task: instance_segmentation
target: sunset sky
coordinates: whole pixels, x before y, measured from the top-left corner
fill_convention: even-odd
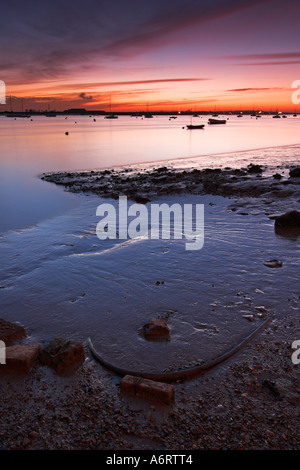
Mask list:
[[[11,102],[14,111],[29,109],[52,109],[61,110],[73,107],[81,107],[92,110],[134,111],[145,110],[228,110],[253,109],[295,111],[300,112],[300,106],[292,103],[292,82],[300,79],[300,0],[150,0],[71,0],[32,1],[11,0],[1,3],[0,20],[0,79],[6,83],[7,104],[0,105],[0,111],[9,110]]]

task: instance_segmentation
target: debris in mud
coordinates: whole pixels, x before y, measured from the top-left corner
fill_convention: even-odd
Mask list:
[[[252,314],[245,314],[247,315],[243,315],[243,318],[247,319],[248,321],[253,322],[255,321],[255,316]]]
[[[276,259],[271,259],[273,260],[268,260],[263,262],[264,265],[270,268],[277,268],[282,267],[283,263],[283,262]]]

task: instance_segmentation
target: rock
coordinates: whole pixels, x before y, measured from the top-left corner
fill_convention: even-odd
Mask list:
[[[25,329],[21,326],[17,324],[11,323],[7,321],[0,318],[0,340],[4,342],[6,346],[9,346],[21,340],[27,336]]]
[[[263,171],[262,167],[260,166],[262,165],[253,164],[249,164],[247,167],[247,172],[251,174],[261,174]]]
[[[280,235],[300,235],[300,212],[294,210],[289,212],[288,212],[276,218],[274,226],[275,232],[276,233]]]
[[[151,201],[148,197],[145,197],[137,195],[136,197],[135,195],[135,199],[134,197],[136,203],[139,204],[146,204]]]
[[[273,260],[264,261],[263,264],[268,267],[271,268],[277,268],[282,267],[283,262],[276,259],[271,259]]]
[[[10,346],[6,348],[6,364],[0,364],[0,372],[24,374],[28,373],[31,369],[37,358],[41,347],[37,344],[33,345],[18,345]]]
[[[121,393],[133,395],[143,398],[154,399],[166,404],[171,404],[174,400],[174,386],[169,384],[163,383],[129,375],[126,375],[120,382],[121,389]]]
[[[142,331],[145,338],[155,340],[160,339],[164,339],[168,337],[169,337],[170,331],[166,321],[163,319],[152,319],[147,323],[143,326]]]
[[[84,362],[85,358],[84,346],[80,343],[72,340],[65,340],[62,338],[55,338],[46,346],[40,351],[39,359],[42,364],[53,368],[58,375],[70,375],[76,371],[80,365]]]
[[[296,167],[296,168],[290,170],[289,172],[289,176],[292,177],[298,177],[296,178],[300,177],[300,167]]]

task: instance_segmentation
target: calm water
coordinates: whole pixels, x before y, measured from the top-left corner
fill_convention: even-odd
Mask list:
[[[92,118],[79,116],[64,118],[33,117],[33,120],[0,117],[0,232],[10,229],[29,227],[46,218],[62,212],[77,203],[77,199],[54,186],[40,181],[38,177],[42,172],[64,170],[74,170],[97,169],[133,164],[156,162],[164,160],[182,158],[189,159],[200,156],[193,163],[199,166],[242,166],[247,160],[260,158],[267,164],[293,163],[299,159],[298,149],[291,149],[287,152],[275,148],[271,151],[248,155],[236,153],[247,150],[299,144],[300,140],[299,136],[300,118],[274,119],[268,116],[258,119],[247,116],[242,118],[230,117],[226,125],[214,126],[206,125],[205,129],[189,131],[182,128],[191,122],[191,118],[181,116],[171,121],[166,117],[156,117],[148,119],[121,117],[117,120],[107,120],[102,117]],[[202,123],[207,124],[207,117],[192,118],[192,124]],[[67,130],[69,135],[64,135]]]
[[[159,370],[170,366],[183,367],[213,357],[236,343],[259,324],[260,320],[256,315],[262,310],[275,319],[294,312],[296,322],[299,315],[299,270],[300,244],[295,240],[278,237],[274,234],[273,222],[263,215],[242,216],[227,210],[228,200],[218,197],[196,196],[164,198],[162,202],[175,203],[203,203],[205,207],[205,242],[202,250],[191,252],[185,250],[185,240],[156,240],[140,239],[124,241],[116,240],[101,241],[96,237],[95,228],[98,221],[95,210],[100,201],[95,195],[78,197],[78,205],[60,216],[49,218],[31,229],[7,232],[0,242],[0,291],[1,317],[22,323],[28,332],[30,343],[47,341],[57,335],[85,342],[90,335],[95,346],[109,360],[121,366],[147,370]],[[146,342],[139,334],[139,329],[149,320],[158,316],[167,317],[171,330],[171,340],[167,343]],[[281,269],[269,269],[262,262],[275,258],[284,262]],[[255,314],[256,321],[250,323],[243,315]]]

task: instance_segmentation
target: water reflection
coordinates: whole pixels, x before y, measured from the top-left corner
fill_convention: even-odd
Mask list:
[[[40,182],[37,177],[40,173],[49,171],[97,169],[122,165],[155,162],[168,159],[201,157],[196,161],[204,166],[219,166],[234,165],[236,161],[243,162],[243,155],[212,155],[228,152],[238,152],[243,150],[294,144],[299,143],[299,119],[290,117],[284,120],[273,120],[269,115],[257,120],[246,115],[242,120],[232,115],[224,126],[207,126],[207,117],[196,117],[180,116],[175,120],[169,120],[167,116],[161,116],[148,120],[124,116],[117,120],[105,120],[102,116],[95,119],[85,116],[48,118],[40,115],[32,120],[0,118],[0,135],[1,139],[0,160],[0,231],[27,226],[65,209],[75,202],[75,198],[71,201],[61,189]],[[279,164],[287,158],[275,149],[260,155],[266,164],[275,162]],[[204,130],[187,130],[185,126],[191,122],[205,124]],[[286,163],[297,162],[298,156],[291,152]],[[257,158],[254,152],[253,159]]]

